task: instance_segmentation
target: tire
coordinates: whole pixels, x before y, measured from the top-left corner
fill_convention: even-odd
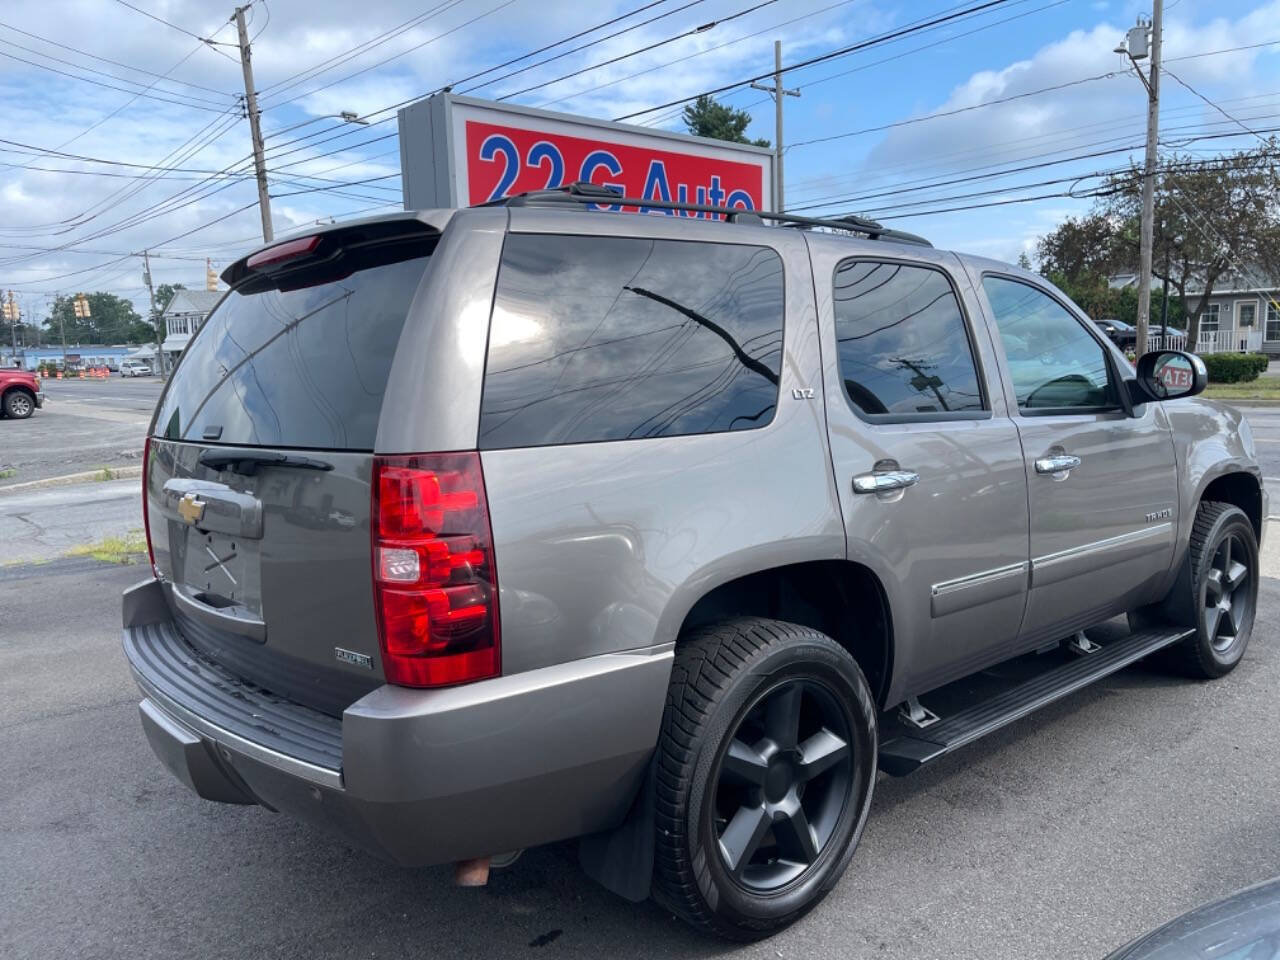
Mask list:
[[[20,389],[15,389],[5,395],[3,401],[3,408],[7,417],[14,419],[26,419],[33,415],[35,408],[35,402],[31,395]]]
[[[1192,530],[1189,548],[1196,615],[1195,632],[1167,652],[1167,662],[1178,671],[1195,678],[1211,679],[1221,677],[1232,671],[1242,658],[1249,641],[1256,612],[1259,580],[1258,549],[1254,527],[1242,510],[1230,504],[1208,501],[1200,503]]]
[[[756,941],[785,928],[819,903],[841,877],[859,841],[869,809],[876,770],[877,711],[864,676],[847,650],[816,630],[774,620],[739,618],[699,629],[682,640],[676,652],[657,753],[654,898],[695,927],[731,940]]]

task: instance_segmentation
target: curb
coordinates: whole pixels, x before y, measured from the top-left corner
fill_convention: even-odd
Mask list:
[[[40,479],[0,487],[0,497],[10,494],[14,494],[47,488],[94,482],[103,482],[100,477],[102,470],[97,470]],[[111,480],[140,478],[142,473],[141,465],[108,468],[113,474]]]

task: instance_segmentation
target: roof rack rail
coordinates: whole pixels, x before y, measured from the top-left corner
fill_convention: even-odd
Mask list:
[[[836,218],[817,218],[777,212],[749,210],[704,204],[629,197],[609,186],[579,181],[561,187],[530,191],[488,202],[480,206],[552,206],[560,204],[596,204],[606,202],[611,205],[631,206],[662,210],[688,211],[721,215],[729,222],[744,224],[762,224],[766,219],[794,227],[821,227],[851,232],[873,239],[883,239],[932,247],[928,240],[918,235],[885,227],[877,222],[851,214]]]

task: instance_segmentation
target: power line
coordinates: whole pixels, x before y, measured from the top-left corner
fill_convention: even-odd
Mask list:
[[[1042,159],[1054,156],[1059,150],[1029,158],[1040,162],[1028,163],[1015,167],[983,173],[977,172],[941,180],[922,178],[931,182],[915,181],[915,185],[910,181],[893,189],[872,193],[811,198],[806,203],[789,208],[794,211],[800,211],[835,205],[846,205],[863,201],[908,193],[916,193],[948,186],[1002,177],[1077,161],[1139,150],[1142,145],[1127,144],[1053,159]],[[1213,139],[1238,136],[1234,133],[1202,133],[1195,139]],[[1000,161],[994,166],[1004,166],[1011,161]],[[1102,141],[1093,145],[1101,147],[1110,141]],[[988,168],[979,167],[973,169],[980,171]]]
[[[973,15],[982,11],[1010,2],[1010,0],[987,0],[981,3],[919,23],[894,30],[842,48],[783,67],[781,72],[785,73],[837,58],[897,39],[955,19]],[[708,90],[614,118],[619,121],[653,112],[695,100],[702,96],[710,96],[773,77],[771,72],[753,76]]]
[[[652,50],[711,30],[721,25],[748,15],[764,7],[772,5],[778,0],[763,0],[763,1],[725,17],[696,26],[681,33],[605,60],[590,65],[556,78],[533,85],[498,97],[499,101],[507,100],[619,62]]]
[[[525,65],[500,77],[493,78],[460,91],[465,94],[475,91],[556,61],[603,43],[706,2],[706,0],[690,0],[682,5],[583,44],[560,52],[537,62]],[[627,18],[638,11],[632,12],[541,48],[453,84],[454,88],[477,77],[528,58]],[[651,3],[638,9],[643,10],[658,4]]]
[[[307,91],[281,101],[272,102],[267,109],[272,109],[312,95],[337,84],[344,82],[446,37],[512,5],[517,0],[503,0],[495,6],[461,23],[430,38],[389,57]],[[455,5],[462,0],[454,0]]]
[[[1122,127],[1127,131],[1134,120],[1122,117],[1066,128],[1059,127],[1044,133],[943,154],[932,154],[929,162],[908,167],[895,166],[893,170],[879,174],[863,171],[843,177],[821,176],[794,181],[787,186],[790,190],[804,191],[807,185],[821,185],[824,189],[833,186],[836,181],[843,179],[857,179],[860,185],[866,186],[868,180],[887,179],[907,171],[949,166],[946,162],[961,157],[989,153],[992,148],[1004,148],[1050,140],[1054,141],[1071,140],[1066,149],[1103,145],[1103,140],[1083,144],[1073,136],[1064,138],[1062,134],[1075,134],[1087,131]],[[1193,109],[1191,105],[1162,110],[1162,118],[1184,113]],[[1239,98],[1235,103],[1280,96],[1279,92]],[[1192,129],[1188,127],[1171,127],[1166,133]],[[1034,157],[1010,158],[999,163],[1013,162],[1017,159],[1038,159]],[[956,171],[962,173],[985,167]]]
[[[170,77],[173,68],[161,75],[149,70],[86,51],[0,21],[1,27],[53,46],[99,61],[157,78],[219,95],[230,96],[225,91]],[[202,47],[205,41],[201,40]]]
[[[261,88],[260,93],[267,99],[270,91],[282,92],[319,75],[370,50],[419,25],[439,12],[456,4],[457,0],[447,0],[412,18],[349,49]]]
[[[205,44],[214,52],[234,62],[234,58],[215,47],[212,38],[206,38],[134,5],[126,0],[115,0],[120,4],[152,20],[165,25]]]
[[[0,56],[24,63],[49,72],[101,87],[174,105],[214,112],[220,112],[225,108],[218,105],[209,105],[211,101],[188,99],[180,100],[168,98],[144,90],[140,92],[63,70],[0,50]],[[104,76],[113,76],[87,67],[79,67],[79,69],[100,74]],[[142,84],[121,78],[113,78],[125,83]]]
[[[1246,132],[1254,136],[1265,144],[1269,142],[1257,132],[1251,129],[1216,103],[1191,86],[1171,71],[1165,69],[1164,71],[1182,86],[1212,108],[1216,110],[1229,120],[1239,126]]]
[[[895,122],[812,139],[793,142],[787,149],[827,142],[898,128],[932,120],[964,113],[1068,88],[1103,79],[1110,79],[1124,74],[1125,70],[1106,73],[1065,82],[1034,90],[964,107]]]
[[[985,23],[971,29],[952,34],[931,42],[885,57],[861,64],[851,69],[795,85],[802,90],[844,76],[898,60],[915,54],[974,34],[979,33],[1060,5],[1068,0],[1052,0],[1052,2],[1000,19]],[[682,109],[678,108],[670,112],[643,121],[643,125],[658,126],[680,115]],[[747,103],[742,109],[749,110],[756,106],[770,101],[769,96]],[[940,28],[945,25],[920,31],[924,34]],[[1030,0],[1015,0],[1015,6]],[[714,47],[705,52],[718,49]],[[729,96],[739,92],[735,90]],[[747,36],[755,36],[759,33]]]

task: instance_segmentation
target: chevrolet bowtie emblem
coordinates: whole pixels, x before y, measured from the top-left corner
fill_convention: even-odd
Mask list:
[[[179,514],[184,521],[191,525],[197,525],[203,517],[206,503],[198,498],[195,493],[188,493],[181,498],[177,508]]]

